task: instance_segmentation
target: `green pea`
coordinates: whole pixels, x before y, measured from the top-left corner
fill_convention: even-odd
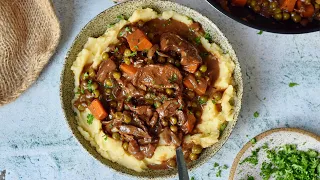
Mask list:
[[[168,126],[168,120],[167,122],[164,118],[163,120],[162,118],[161,123],[163,126]]]
[[[89,71],[89,76],[93,78],[93,76],[94,78],[96,74],[94,69],[92,68],[90,68]]]
[[[117,107],[117,103],[114,101],[110,101],[110,107],[115,108]]]
[[[168,95],[172,95],[173,94],[173,90],[171,88],[167,88],[166,91],[166,92]]]
[[[261,7],[268,7],[269,6],[269,2],[268,1],[264,1],[261,5],[263,6]]]
[[[281,12],[283,11],[279,8],[275,8],[273,12],[275,14],[283,13]]]
[[[94,90],[93,93],[95,98],[97,98],[101,95],[100,94],[99,90]]]
[[[116,140],[120,140],[121,137],[119,133],[115,132],[113,133],[112,134],[112,138]]]
[[[77,108],[79,111],[84,111],[85,109],[85,107],[83,105],[79,104]]]
[[[199,70],[204,73],[207,71],[207,66],[205,65],[201,65],[203,66],[200,66]]]
[[[261,11],[261,7],[257,5],[253,7],[253,10],[256,12],[260,12]]]
[[[196,77],[200,78],[202,75],[203,74],[199,71],[196,71],[195,74]]]
[[[176,167],[176,161],[173,159],[171,159],[167,161],[167,164],[168,166],[173,168]]]
[[[301,21],[301,16],[297,14],[291,17],[293,21],[297,23]]]
[[[168,63],[173,64],[175,63],[175,60],[172,58],[170,57],[167,59]]]
[[[251,7],[255,7],[257,3],[256,0],[252,0],[250,4]]]
[[[128,124],[130,123],[132,119],[130,115],[126,115],[125,113],[124,117],[124,121],[127,125]]]
[[[121,77],[121,73],[119,72],[113,72],[113,77],[116,79],[120,79]]]
[[[197,118],[200,118],[202,114],[201,111],[196,111],[195,115],[196,115]]]
[[[283,15],[283,20],[288,20],[290,18],[290,14],[286,12],[284,12]]]
[[[112,80],[110,79],[106,79],[105,81],[105,85],[108,87],[112,87],[113,85]]]
[[[282,20],[282,15],[283,14],[280,13],[276,14],[272,17],[275,17],[273,18],[279,21],[280,20]]]
[[[220,91],[218,91],[213,94],[213,98],[217,101],[221,100],[223,95],[224,94]]]
[[[94,90],[98,89],[99,85],[95,82],[91,85],[92,90]]]
[[[171,125],[170,128],[172,132],[177,132],[178,130],[177,126],[175,125]]]
[[[106,60],[109,59],[109,55],[108,52],[103,52],[102,55],[102,60]]]
[[[275,9],[278,5],[276,1],[274,1],[270,3],[269,8],[271,9]]]
[[[204,104],[208,101],[208,97],[206,96],[201,96],[199,99],[200,104]]]
[[[196,108],[198,107],[197,103],[195,102],[194,101],[191,105],[191,107]]]
[[[106,94],[109,94],[107,95],[111,94],[112,90],[108,88],[109,89],[105,89]]]
[[[199,145],[194,145],[192,148],[192,153],[195,154],[200,154],[201,153],[203,148]]]
[[[155,108],[158,108],[162,105],[160,101],[155,101],[154,104]]]
[[[129,143],[128,142],[124,142],[122,145],[122,146],[124,150],[128,150]]]
[[[123,115],[122,112],[116,112],[115,115],[116,120],[117,119],[121,119]]]
[[[170,123],[173,125],[177,124],[177,118],[173,116],[171,116],[170,119]]]
[[[125,49],[124,54],[125,57],[129,57],[131,54],[132,53],[130,49]]]
[[[126,57],[124,57],[124,63],[128,65],[132,64],[131,63],[130,58]]]
[[[198,159],[198,155],[193,153],[192,152],[189,156],[190,160],[194,161],[194,160]]]

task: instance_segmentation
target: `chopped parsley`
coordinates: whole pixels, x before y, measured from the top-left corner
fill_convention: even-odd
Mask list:
[[[258,153],[260,149],[260,148],[255,149],[257,150],[252,151],[252,155],[249,156],[243,160],[243,161],[239,163],[240,165],[246,163],[246,162],[251,164],[253,165],[257,165],[258,163]]]
[[[79,90],[81,91],[81,94],[84,94],[85,93],[84,89]]]
[[[216,177],[221,177],[221,173],[222,171],[223,170],[219,169],[216,174]]]
[[[107,141],[108,137],[107,135],[103,135],[102,137],[104,137],[104,140]]]
[[[260,175],[262,176],[263,180],[268,180],[272,175],[277,179],[295,180],[296,179],[306,180],[319,179],[320,175],[320,160],[318,152],[311,150],[305,151],[297,150],[297,145],[288,144],[278,148],[267,151],[267,158],[271,161],[262,163],[261,171]]]
[[[256,34],[260,35],[264,32],[261,30]]]
[[[197,37],[196,39],[195,37],[195,41],[198,46],[201,42],[201,37]]]
[[[196,179],[192,176],[190,180],[194,180]]]
[[[209,33],[205,33],[204,38],[208,40],[210,43],[212,40],[212,38],[210,34]]]
[[[110,24],[109,25],[108,23],[107,28],[110,28],[114,26],[114,23]]]
[[[131,27],[126,27],[125,30],[127,32],[132,32],[132,31]]]
[[[167,80],[171,83],[175,83],[177,79],[178,79],[177,74],[173,73],[175,74],[172,74],[170,78]]]
[[[114,51],[114,53],[117,53],[119,50],[117,46]]]
[[[268,144],[266,143],[264,143],[264,146],[263,144],[262,149],[268,149]]]
[[[83,74],[85,75],[83,75],[85,79],[88,77],[89,77],[89,75],[87,71],[86,73]]]
[[[189,17],[188,18],[187,16],[188,20],[192,20],[193,22],[193,18]]]
[[[91,125],[93,122],[94,116],[92,114],[88,114],[87,117],[87,123]]]
[[[226,169],[229,167],[226,165],[225,165],[221,168]]]
[[[253,138],[249,141],[253,144],[256,144],[257,141],[256,138]]]
[[[216,167],[220,166],[219,165],[216,161],[213,166]]]
[[[254,177],[252,176],[248,176],[247,180],[254,180]]]
[[[290,84],[289,82],[289,87],[293,87],[299,85],[298,83],[291,82]]]
[[[213,102],[211,103],[216,104],[216,101],[214,100],[211,101]]]
[[[136,46],[133,47],[136,49],[140,48],[136,45]]]
[[[255,111],[257,112],[253,112],[255,113],[253,114],[255,118],[258,118],[259,116],[259,112]]]
[[[120,20],[125,20],[125,16],[122,14],[120,15],[118,15],[117,18],[120,22]]]
[[[129,57],[133,57],[137,55],[137,51],[135,51],[131,53],[127,56]]]
[[[222,125],[221,123],[220,130],[221,132],[224,131],[227,126],[227,123],[223,123]]]
[[[90,92],[92,92],[93,91],[92,86],[92,80],[88,80],[88,82],[87,87]]]

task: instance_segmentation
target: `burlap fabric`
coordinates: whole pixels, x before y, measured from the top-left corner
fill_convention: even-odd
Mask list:
[[[58,44],[60,37],[60,28],[59,23],[51,4],[50,0],[0,0],[0,106],[14,100],[36,80],[44,66],[46,65],[53,54]]]

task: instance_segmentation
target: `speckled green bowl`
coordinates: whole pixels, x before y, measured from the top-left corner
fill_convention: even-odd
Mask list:
[[[77,122],[74,116],[71,100],[73,99],[74,95],[73,91],[74,87],[74,76],[70,68],[89,37],[98,37],[104,33],[107,27],[106,25],[117,21],[117,16],[123,14],[129,17],[135,9],[142,7],[148,7],[152,8],[160,13],[167,10],[173,10],[177,12],[191,17],[196,21],[201,23],[204,29],[212,35],[214,42],[220,45],[225,52],[229,52],[236,66],[234,74],[234,81],[237,94],[235,105],[235,114],[234,121],[230,122],[220,138],[220,141],[209,148],[205,149],[197,161],[192,162],[189,166],[189,170],[195,169],[212,157],[222,146],[226,142],[236,123],[241,106],[241,102],[243,90],[243,86],[240,66],[235,53],[225,36],[222,33],[215,24],[213,24],[210,20],[199,13],[187,7],[168,1],[140,0],[136,0],[119,4],[112,7],[99,14],[84,27],[74,41],[67,55],[64,67],[61,76],[61,85],[60,94],[63,108],[67,122],[73,134],[80,143],[92,156],[103,164],[116,171],[123,174],[147,179],[154,178],[167,178],[175,176],[177,174],[177,170],[157,170],[159,171],[149,170],[141,173],[134,171],[112,162],[102,157],[96,150],[80,133],[77,128]]]

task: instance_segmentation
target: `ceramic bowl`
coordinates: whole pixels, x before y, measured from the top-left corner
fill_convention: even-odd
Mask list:
[[[169,10],[173,10],[177,12],[191,17],[196,21],[201,23],[205,31],[209,32],[212,36],[214,41],[221,46],[224,51],[229,53],[236,66],[233,76],[235,81],[234,82],[237,93],[234,121],[230,122],[225,130],[220,137],[220,141],[209,148],[205,149],[197,161],[195,161],[189,165],[189,170],[196,168],[212,157],[222,146],[226,142],[236,123],[241,106],[241,102],[243,90],[243,86],[240,67],[238,60],[235,53],[227,39],[214,23],[199,13],[189,8],[170,1],[138,0],[130,1],[116,5],[104,11],[91,20],[81,31],[74,41],[66,57],[65,62],[61,76],[61,83],[60,92],[62,107],[68,124],[73,134],[78,141],[90,155],[103,164],[120,173],[141,178],[166,178],[175,176],[177,173],[177,169],[165,170],[147,170],[140,173],[126,168],[120,165],[102,157],[96,150],[80,133],[77,128],[77,121],[75,119],[71,101],[74,96],[74,75],[70,68],[89,37],[98,37],[104,33],[107,27],[106,25],[117,21],[117,16],[123,14],[128,17],[138,8],[144,8],[148,7],[152,8],[160,13]]]

